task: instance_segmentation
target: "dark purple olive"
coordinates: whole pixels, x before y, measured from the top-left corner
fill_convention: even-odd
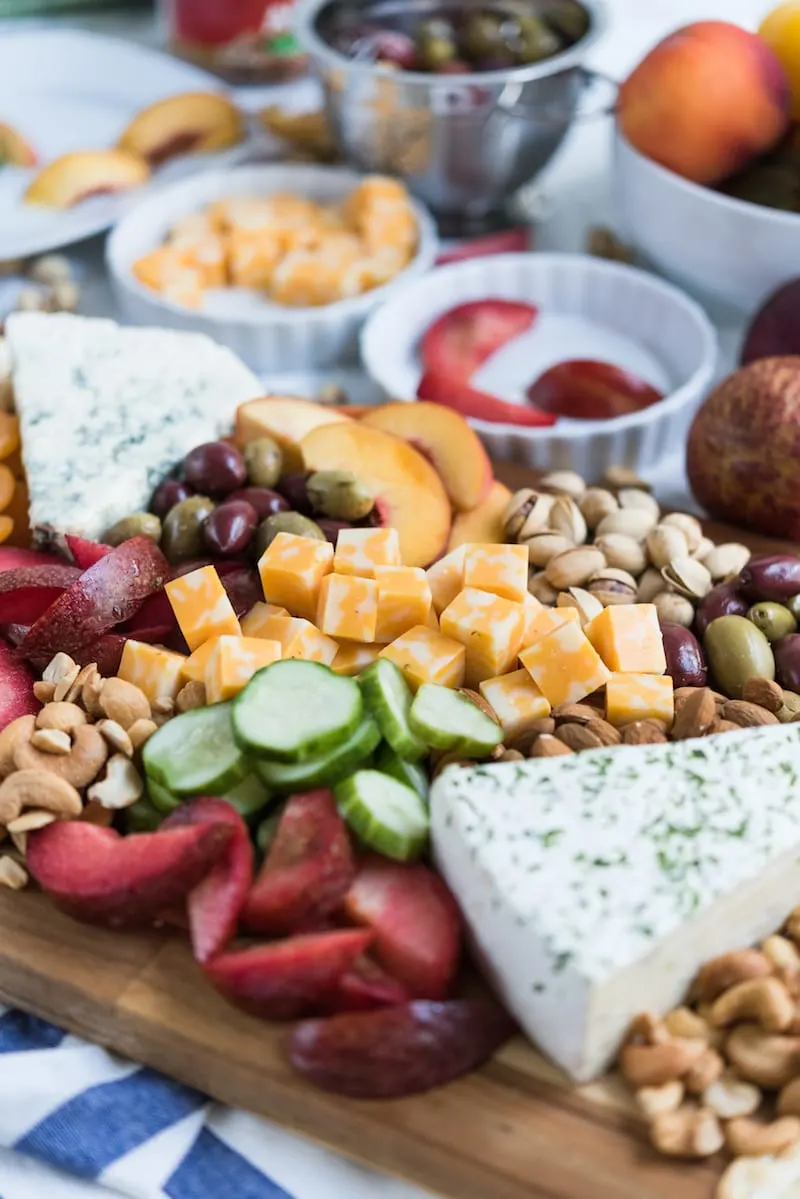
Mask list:
[[[290,510],[290,506],[287,500],[275,490],[263,487],[245,487],[232,492],[227,498],[226,503],[237,501],[245,501],[254,508],[260,521],[273,514]]]
[[[195,490],[184,481],[172,479],[166,479],[154,490],[150,503],[150,511],[159,517],[163,519],[172,507],[193,495]]]
[[[672,679],[675,688],[684,687],[702,687],[706,685],[708,672],[703,650],[698,640],[690,630],[680,625],[672,623],[662,623],[661,629],[667,665],[666,672]]]
[[[226,495],[242,486],[247,478],[247,469],[243,457],[235,447],[227,442],[218,441],[206,443],[195,448],[184,458],[183,473],[186,481],[195,489],[207,495],[218,496]]]
[[[244,500],[229,500],[217,507],[206,520],[203,526],[203,535],[206,546],[212,553],[227,556],[240,554],[248,547],[258,523],[258,518],[255,508]]]
[[[790,634],[773,643],[772,648],[775,660],[777,681],[784,687],[791,691],[800,691],[800,633],[796,634]]]
[[[346,521],[323,517],[316,519],[316,523],[323,532],[326,538],[331,544],[335,545],[339,532],[343,529],[347,529],[355,527],[351,523]]]
[[[310,472],[299,472],[295,473],[287,473],[281,477],[276,485],[276,489],[288,502],[290,509],[304,515],[310,515],[313,511],[307,491],[307,481],[310,476]]]
[[[709,624],[720,616],[731,615],[746,616],[751,604],[741,593],[738,589],[738,582],[717,584],[704,598],[697,611],[695,619],[695,630],[699,637],[704,636]]]
[[[800,593],[800,557],[788,555],[778,555],[770,557],[760,557],[751,559],[739,574],[736,583],[746,597],[753,601],[784,601]]]

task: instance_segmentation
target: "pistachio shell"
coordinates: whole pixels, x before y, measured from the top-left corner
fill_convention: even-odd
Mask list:
[[[594,529],[604,517],[618,510],[619,506],[617,499],[610,491],[595,487],[587,490],[578,502],[582,514],[589,528]]]
[[[623,569],[638,577],[645,569],[647,562],[645,553],[640,543],[636,540],[623,534],[612,534],[597,537],[594,543],[596,548],[600,549],[603,553],[609,566]]]
[[[543,532],[532,535],[527,541],[530,561],[532,565],[543,568],[547,566],[553,557],[575,548],[574,541],[555,532]]]
[[[541,603],[546,606],[552,606],[556,604],[557,596],[557,592],[546,579],[544,570],[529,575],[528,582],[528,592]]]
[[[639,509],[630,508],[611,513],[603,519],[596,528],[596,535],[601,536],[608,534],[620,534],[631,537],[638,542],[643,542],[651,530],[655,527],[657,520],[652,514]]]
[[[581,587],[570,587],[567,591],[559,593],[557,599],[557,607],[562,608],[572,607],[578,611],[582,628],[603,611],[603,605],[597,597]]]
[[[676,527],[663,524],[659,524],[648,535],[645,544],[650,561],[654,567],[661,569],[667,566],[675,558],[689,555],[688,541],[682,531]]]
[[[562,496],[557,498],[550,512],[549,519],[549,525],[551,530],[570,538],[574,544],[581,545],[585,540],[588,532],[586,522],[577,504],[569,496]]]
[[[566,470],[551,471],[540,479],[540,486],[545,490],[573,497],[581,496],[586,490],[586,482],[577,472]]]
[[[504,528],[506,537],[511,543],[515,541],[538,497],[538,493],[530,488],[524,488],[519,490],[513,495],[506,508],[504,516]]]
[[[605,606],[633,603],[636,599],[637,587],[636,581],[630,573],[618,568],[606,567],[593,573],[588,583],[588,591],[594,596]]]
[[[692,552],[692,556],[697,558],[702,562],[708,554],[715,548],[715,543],[709,538],[703,536],[698,546]]]
[[[637,603],[652,603],[656,596],[667,591],[668,587],[659,570],[651,567],[644,571],[638,580]]]
[[[710,552],[700,559],[710,574],[713,581],[727,580],[736,576],[748,562],[751,556],[750,550],[744,545],[737,543],[724,543],[714,547]]]
[[[612,466],[607,469],[603,476],[601,485],[615,492],[623,489],[630,488],[647,491],[651,490],[650,485],[629,468],[622,466]]]
[[[619,490],[617,497],[622,510],[632,509],[647,512],[658,522],[660,515],[660,508],[658,503],[649,492],[638,488],[623,488]]]
[[[581,546],[572,548],[552,558],[545,569],[545,576],[548,582],[559,591],[572,586],[582,586],[594,573],[605,566],[605,559],[601,551],[591,546]]]
[[[670,591],[662,591],[654,597],[652,601],[657,611],[659,620],[665,623],[677,624],[687,628],[692,625],[696,611],[691,601],[683,596]]]
[[[671,513],[662,518],[661,523],[680,529],[685,534],[690,554],[694,552],[700,544],[704,536],[701,524],[697,518],[685,513]]]
[[[681,555],[672,559],[670,563],[662,569],[662,575],[677,593],[691,600],[699,600],[704,598],[711,589],[712,582],[710,573],[704,565],[687,555]]]

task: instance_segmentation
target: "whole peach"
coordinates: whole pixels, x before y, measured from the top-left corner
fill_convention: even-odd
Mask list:
[[[704,21],[679,29],[654,48],[621,86],[618,103],[618,122],[624,135],[637,151],[684,177],[701,184],[713,185],[740,170],[777,143],[788,128],[791,99],[788,79],[778,57],[759,37],[735,25],[720,21]]]
[[[697,413],[689,433],[687,448],[687,473],[695,499],[714,517],[775,537],[800,541],[800,355],[761,359],[735,372],[709,395]]]

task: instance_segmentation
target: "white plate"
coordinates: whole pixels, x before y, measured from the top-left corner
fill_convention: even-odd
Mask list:
[[[69,30],[4,32],[0,38],[0,119],[16,127],[36,149],[41,164],[70,151],[111,148],[136,112],[163,97],[188,91],[223,91],[220,81],[205,72],[166,55],[121,40]],[[0,167],[0,260],[28,257],[76,242],[104,231],[142,197],[147,188],[116,196],[96,196],[68,210],[49,209],[24,204],[23,193],[38,169]],[[223,154],[187,156],[166,165],[157,172],[159,181],[179,178],[211,164],[241,160],[247,148],[247,142]]]

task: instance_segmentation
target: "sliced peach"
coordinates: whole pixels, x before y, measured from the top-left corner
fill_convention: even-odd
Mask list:
[[[0,464],[0,512],[5,511],[9,506],[13,498],[16,485],[16,480],[11,470],[3,464]]]
[[[25,200],[31,204],[59,208],[68,208],[94,195],[123,191],[144,184],[150,175],[150,169],[143,159],[122,150],[99,150],[68,153],[49,163],[32,181],[25,194]]]
[[[512,494],[506,486],[495,480],[492,484],[486,499],[481,505],[470,512],[458,514],[454,521],[447,548],[448,552],[463,544],[472,543],[494,543],[499,544],[505,542],[504,523],[505,511]]]
[[[136,154],[155,167],[170,159],[184,154],[216,151],[241,142],[245,135],[245,122],[239,109],[225,96],[215,93],[196,92],[175,95],[154,103],[137,114],[123,132],[118,142],[119,149]]]
[[[14,127],[4,122],[0,122],[0,164],[5,164],[24,167],[30,167],[35,165],[37,161],[37,155],[34,149]]]
[[[310,401],[294,397],[278,396],[268,396],[246,402],[237,409],[235,424],[235,440],[239,447],[254,439],[266,436],[272,437],[279,445],[283,452],[285,469],[291,472],[303,470],[303,457],[300,451],[300,443],[313,429],[338,423],[351,423],[350,418],[342,413]]]
[[[13,414],[0,411],[0,460],[7,460],[20,447],[20,440],[18,420]]]
[[[345,469],[353,472],[372,492],[382,524],[398,529],[403,564],[424,568],[437,558],[446,546],[451,520],[450,502],[439,476],[424,456],[403,440],[383,431],[354,421],[319,427],[304,438],[301,448],[306,469],[313,470]]]
[[[15,489],[10,503],[2,516],[3,522],[7,518],[11,523],[12,527],[7,532],[4,539],[11,545],[19,547],[28,547],[31,543],[31,533],[29,523],[29,500],[27,486],[24,479],[17,479]]]
[[[14,522],[8,515],[0,515],[0,543],[3,543],[7,541],[11,535],[14,529]]]
[[[391,403],[371,409],[362,419],[362,423],[392,433],[415,446],[432,464],[440,476],[453,507],[460,512],[469,511],[477,507],[488,495],[493,479],[493,472],[489,458],[476,433],[461,414],[438,404],[421,401],[413,403]]]

